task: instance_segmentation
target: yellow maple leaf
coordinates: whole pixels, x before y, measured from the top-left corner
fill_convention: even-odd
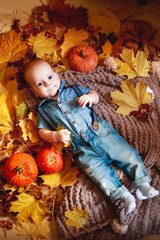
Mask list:
[[[150,61],[148,61],[146,57],[146,53],[142,51],[138,51],[136,55],[134,67],[134,69],[138,76],[145,77],[149,76],[149,74],[148,73],[151,67],[150,65]]]
[[[40,141],[41,138],[40,137],[37,130],[36,125],[36,116],[32,113],[30,113],[28,117],[29,118],[23,119],[22,118],[19,122],[19,126],[20,126],[23,133],[22,136],[24,141],[27,141],[29,139],[32,143],[36,143]]]
[[[5,77],[7,69],[7,62],[3,62],[5,63],[1,63],[0,66],[0,83],[3,84],[3,81]]]
[[[117,72],[120,76],[127,75],[128,79],[131,79],[137,77],[137,75],[133,69],[132,69],[128,63],[124,62],[117,58],[114,60],[116,60],[116,64],[118,68],[119,69],[113,69],[113,71]]]
[[[18,90],[18,83],[16,79],[11,80],[13,81],[8,81],[7,86],[6,84],[6,88],[8,92],[12,97],[13,106],[15,110],[15,113],[16,123],[18,123],[18,121],[24,118],[27,112],[27,108],[25,103],[24,100],[23,96],[24,90]]]
[[[14,185],[11,185],[7,183],[8,184],[6,184],[2,187],[6,190],[10,190],[12,192],[16,190],[17,190],[18,187]]]
[[[21,236],[30,236],[32,240],[33,239],[44,239],[46,236],[50,231],[50,224],[51,226],[50,222],[45,219],[44,220],[37,225],[36,225],[32,222],[28,220],[24,222],[25,221],[19,221],[16,225],[16,229],[19,231],[18,235]]]
[[[52,188],[50,189],[55,188],[59,185],[61,185],[63,188],[64,190],[67,186],[71,186],[78,180],[77,175],[79,172],[79,167],[76,165],[72,167],[71,166],[71,161],[69,157],[67,156],[65,156],[64,159],[64,165],[60,172],[51,174],[45,174],[40,176],[44,181],[45,184],[50,186]]]
[[[150,67],[150,61],[147,60],[146,55],[143,51],[138,51],[135,57],[133,49],[126,49],[125,47],[120,55],[120,56],[123,61],[119,60],[121,59],[116,59],[116,61],[118,69],[113,70],[118,73],[120,75],[127,75],[129,80],[130,79],[138,76],[143,77],[149,76],[148,71],[149,73]]]
[[[39,33],[35,36],[31,35],[29,39],[28,40],[28,44],[33,47],[33,52],[36,53],[36,56],[43,59],[45,54],[51,55],[53,52],[57,50],[57,40],[53,38],[47,38],[45,35],[45,31],[44,31],[40,33]]]
[[[20,119],[24,118],[25,114],[26,114],[27,110],[26,104],[24,103],[23,96],[23,90],[18,91],[18,84],[16,79],[15,79],[11,81],[10,81],[6,84],[6,88],[4,88],[4,90],[0,84],[0,88],[1,93],[0,98],[0,135],[3,135],[13,130],[15,126],[15,125]]]
[[[132,69],[133,65],[134,67],[135,61],[134,53],[133,49],[127,49],[125,47],[120,55],[123,60],[124,61],[130,65]]]
[[[67,57],[68,57],[69,53],[69,52],[72,48],[77,46],[80,45],[88,45],[88,43],[86,41],[87,37],[88,39],[89,33],[81,29],[81,30],[76,31],[75,28],[71,28],[73,29],[68,29],[67,33],[64,34],[64,40],[60,48],[62,49],[61,56],[62,54],[62,58]]]
[[[36,129],[37,123],[37,116],[35,115],[31,112],[28,114],[28,118],[22,119],[19,121],[19,126],[20,126],[23,133],[22,136],[24,141],[27,141],[29,139],[32,143],[36,143],[40,141],[41,138],[40,138],[37,128]]]
[[[19,125],[21,128],[23,134],[22,135],[23,140],[26,141],[28,140],[28,134],[29,134],[27,126],[28,121],[25,119],[23,119],[19,121]]]
[[[60,172],[61,180],[61,185],[63,188],[64,190],[67,186],[71,186],[78,180],[77,176],[79,172],[79,169],[78,165],[76,165],[72,167],[71,166],[72,161],[71,160],[69,156],[67,154],[64,158],[64,165]]]
[[[104,59],[111,55],[112,53],[112,45],[108,39],[104,46],[102,46],[103,53],[99,54],[98,59],[99,57],[99,61]]]
[[[113,32],[117,34],[119,33],[120,26],[120,22],[116,16],[110,11],[106,9],[105,10],[89,11],[89,19],[88,21],[89,25],[96,27],[94,28],[101,27],[100,32],[105,33],[107,35]]]
[[[79,207],[76,207],[72,210],[67,210],[65,213],[65,217],[69,218],[66,221],[66,225],[72,227],[76,227],[78,229],[84,225],[86,225],[87,212],[86,208],[85,210],[83,210]]]
[[[27,51],[28,47],[25,41],[21,41],[20,36],[21,38],[21,33],[18,33],[13,30],[12,31],[5,33],[6,34],[2,37],[4,38],[3,40],[1,35],[0,38],[0,63],[10,62],[14,62],[20,59],[24,56]]]
[[[117,91],[111,93],[112,101],[114,103],[118,105],[119,107],[116,112],[117,112],[123,115],[124,116],[128,115],[132,111],[138,111],[140,108],[142,104],[149,103],[151,100],[152,102],[152,93],[149,93],[145,90],[147,89],[147,85],[145,85],[143,81],[141,81],[136,84],[136,88],[135,88],[133,83],[132,83],[128,80],[124,80],[123,82],[120,86],[123,92]]]
[[[2,84],[5,88],[6,86],[6,85],[11,78],[15,78],[16,75],[14,75],[18,72],[18,68],[13,66],[8,67],[7,64],[7,62],[3,62],[5,63],[0,64],[0,84]]]
[[[45,174],[38,176],[40,177],[44,180],[44,184],[45,184],[51,187],[51,189],[55,188],[60,185],[61,179],[60,173],[58,171],[57,173],[49,174]]]
[[[18,222],[21,221],[26,221],[31,217],[35,224],[39,224],[44,218],[46,213],[49,213],[50,211],[44,204],[42,200],[34,200],[36,199],[32,196],[25,193],[21,193],[23,194],[17,195],[18,200],[13,202],[11,202],[11,205],[10,212],[18,212],[18,214],[16,216]]]
[[[13,130],[14,125],[13,118],[13,111],[12,98],[8,95],[2,93],[0,96],[0,135],[4,135],[10,131]]]

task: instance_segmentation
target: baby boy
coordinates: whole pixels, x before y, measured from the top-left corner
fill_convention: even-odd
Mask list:
[[[128,190],[118,179],[114,170],[110,165],[115,165],[126,173],[132,180],[132,184],[137,190],[137,197],[141,199],[145,199],[154,197],[160,193],[150,185],[151,179],[146,172],[145,167],[141,159],[136,150],[127,144],[127,143],[112,126],[103,119],[99,120],[98,125],[98,129],[95,130],[92,125],[91,109],[86,106],[88,103],[90,107],[99,102],[99,97],[97,93],[87,88],[79,87],[83,95],[77,98],[76,92],[70,87],[66,87],[65,81],[60,79],[58,73],[54,71],[48,63],[42,60],[35,60],[26,67],[24,75],[25,79],[30,86],[33,93],[43,99],[39,106],[41,106],[55,125],[56,126],[60,125],[64,128],[60,130],[53,129],[43,117],[42,115],[38,113],[38,126],[40,137],[46,141],[51,143],[56,142],[67,144],[70,139],[74,155],[75,161],[92,181],[103,191],[105,195],[109,196],[112,202],[121,199],[124,204],[125,213],[128,214],[134,210],[136,206],[136,202],[135,198]]]

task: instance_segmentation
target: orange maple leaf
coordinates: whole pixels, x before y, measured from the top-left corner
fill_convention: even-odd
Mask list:
[[[44,58],[45,53],[46,54],[50,55],[56,51],[57,49],[57,40],[53,38],[47,38],[45,35],[45,31],[42,32],[37,34],[36,37],[32,35],[28,40],[29,41],[28,44],[33,47],[33,52],[37,54],[35,55],[40,58]]]
[[[27,51],[28,47],[25,41],[21,41],[20,36],[21,38],[21,34],[20,33],[16,33],[13,29],[12,31],[8,32],[4,35],[3,34],[3,39],[1,34],[0,39],[0,63],[10,62],[14,62],[20,59],[24,56]]]
[[[70,28],[66,34],[64,34],[64,41],[60,48],[62,49],[61,56],[62,54],[62,58],[67,57],[68,57],[69,53],[69,52],[72,48],[82,44],[84,45],[88,45],[88,43],[84,41],[88,38],[89,34],[89,33],[81,29],[82,30],[76,31],[75,28],[72,28],[71,30]]]

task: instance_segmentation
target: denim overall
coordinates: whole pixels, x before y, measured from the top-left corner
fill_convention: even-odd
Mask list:
[[[109,196],[112,202],[120,198],[128,190],[118,179],[114,170],[111,165],[114,165],[123,170],[133,181],[133,186],[137,187],[144,183],[152,181],[147,174],[143,163],[136,150],[129,145],[118,133],[112,126],[103,119],[99,120],[99,126],[97,130],[94,130],[92,124],[91,110],[87,107],[81,108],[76,101],[77,96],[75,92],[72,88],[65,88],[65,82],[63,79],[61,85],[59,92],[58,101],[51,98],[42,101],[39,106],[43,106],[43,108],[53,122],[58,126],[58,124],[71,132],[71,142],[74,153],[74,158],[77,163],[90,179],[108,196]],[[38,128],[50,128],[50,127],[44,118],[38,113]],[[83,94],[87,94],[91,89],[79,87]]]

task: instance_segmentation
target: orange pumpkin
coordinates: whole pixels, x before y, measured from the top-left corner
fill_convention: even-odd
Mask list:
[[[70,64],[73,69],[79,72],[83,72],[86,73],[91,71],[94,70],[98,63],[98,58],[97,54],[93,48],[89,46],[77,46],[72,50],[70,54],[69,59]]]
[[[6,179],[10,184],[15,185],[19,187],[22,186],[26,186],[33,182],[37,177],[38,173],[38,168],[34,158],[29,154],[27,153],[16,153],[7,159],[4,165],[3,172]]]
[[[37,163],[41,171],[43,171],[45,173],[50,174],[55,173],[60,171],[63,166],[64,162],[64,160],[62,154],[58,153],[55,152],[54,149],[50,148],[43,148],[37,155]]]

